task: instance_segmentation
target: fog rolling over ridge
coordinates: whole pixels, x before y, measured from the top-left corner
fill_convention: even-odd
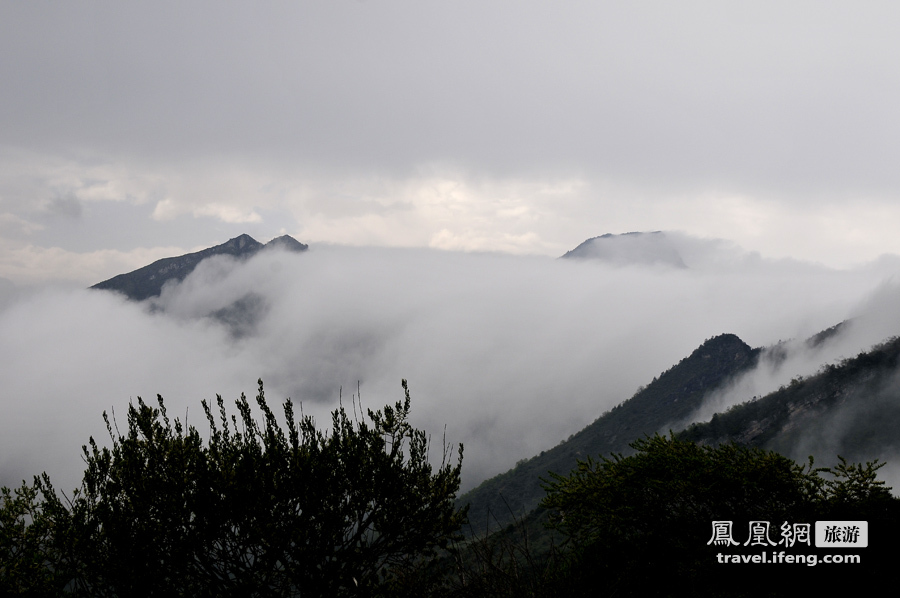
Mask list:
[[[814,375],[823,365],[836,363],[856,355],[893,336],[900,334],[900,286],[891,278],[880,285],[850,312],[848,320],[839,323],[816,337],[786,339],[764,349],[757,367],[736,379],[724,389],[708,396],[702,407],[685,422],[706,421],[715,413],[724,411],[732,406],[770,393],[798,378]]]
[[[220,255],[204,260],[182,282],[164,285],[160,296],[138,304],[111,292],[63,288],[6,291],[0,314],[0,407],[0,484],[9,485],[46,469],[61,490],[77,485],[83,468],[79,449],[92,434],[101,443],[108,437],[100,413],[113,410],[122,423],[129,398],[164,396],[170,414],[206,430],[199,402],[221,394],[230,405],[243,392],[254,395],[257,378],[263,378],[270,405],[288,396],[327,426],[342,386],[345,406],[359,384],[364,408],[377,408],[402,398],[401,377],[409,380],[413,401],[413,423],[432,433],[434,457],[439,457],[441,439],[465,443],[464,489],[558,443],[624,399],[714,335],[730,331],[754,347],[807,336],[845,319],[870,314],[872,334],[846,338],[837,350],[849,355],[900,330],[889,296],[898,292],[889,278],[897,270],[892,259],[846,271],[791,261],[767,261],[727,243],[666,233],[686,267],[628,261],[574,260],[457,253],[417,249],[353,248],[315,245],[302,254],[263,252],[243,261]]]

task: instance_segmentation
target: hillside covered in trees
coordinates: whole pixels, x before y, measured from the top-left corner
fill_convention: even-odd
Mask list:
[[[729,443],[714,446],[658,435],[631,443],[632,455],[584,459],[570,475],[555,474],[545,483],[541,511],[554,537],[550,544],[536,543],[522,521],[496,534],[466,539],[458,533],[467,513],[453,505],[462,460],[449,463],[450,447],[444,448],[442,464],[435,470],[429,463],[427,436],[407,424],[410,398],[366,415],[336,410],[330,431],[320,431],[309,417],[294,418],[291,402],[283,403],[286,427],[279,426],[260,389],[254,410],[243,396],[236,403],[238,414],[230,416],[221,398],[215,407],[203,403],[209,429],[206,441],[195,428],[168,418],[162,398],[154,408],[140,400],[128,410],[127,434],[121,436],[110,422],[111,448],[100,448],[92,438],[84,450],[86,469],[81,487],[71,494],[57,494],[47,476],[0,494],[0,591],[3,595],[142,596],[419,596],[443,597],[534,596],[786,596],[798,591],[830,591],[881,570],[893,560],[890,545],[900,527],[900,503],[877,477],[879,463],[841,464],[827,469],[799,464],[772,451]],[[866,546],[838,553],[813,543],[812,521],[863,521],[871,531]],[[782,559],[784,566],[770,575],[762,574],[752,559]],[[743,542],[747,522],[765,522],[764,535]],[[855,564],[852,577],[834,579],[839,563]],[[714,522],[728,521],[728,534],[719,536]]]
[[[707,444],[716,444],[733,441],[746,445],[764,447],[799,458],[812,454],[840,454],[850,459],[871,458],[871,454],[892,454],[900,450],[900,438],[896,435],[900,424],[900,385],[897,380],[900,363],[900,339],[892,339],[852,358],[823,366],[817,374],[805,378],[797,377],[788,385],[767,396],[738,405],[723,413],[714,415],[710,422],[694,424],[681,434],[683,438]]]
[[[59,492],[46,474],[0,495],[0,590],[12,595],[145,596],[159,595],[324,596],[543,596],[788,595],[788,589],[832,587],[820,571],[834,554],[810,542],[794,546],[792,526],[823,520],[868,522],[869,545],[845,558],[865,558],[854,571],[870,574],[891,560],[886,544],[900,528],[900,502],[877,476],[884,463],[870,460],[859,465],[844,459],[894,447],[900,340],[893,340],[726,412],[669,437],[648,431],[694,413],[706,394],[754,367],[761,355],[732,334],[712,338],[633,396],[560,445],[458,498],[462,446],[453,465],[451,447],[445,446],[437,469],[432,464],[427,435],[409,425],[410,395],[404,381],[405,400],[364,415],[357,406],[333,412],[330,430],[321,430],[309,416],[296,417],[289,399],[278,417],[267,405],[261,382],[254,407],[242,396],[232,416],[220,396],[217,405],[203,403],[208,433],[168,417],[161,397],[156,408],[139,400],[128,409],[126,434],[104,414],[111,442],[109,449],[91,439],[83,449],[86,468],[81,486],[73,492]],[[753,557],[746,542],[723,546],[712,542],[714,520],[733,522],[735,533],[752,520],[770,523],[765,548],[804,563],[775,582],[739,561]],[[827,454],[831,465],[783,455],[799,447],[847,451]]]
[[[550,472],[565,473],[575,468],[579,459],[630,451],[630,443],[642,436],[660,431],[668,424],[682,420],[698,409],[706,395],[756,365],[761,350],[752,349],[735,335],[725,334],[708,340],[676,365],[661,374],[634,395],[555,447],[529,459],[521,461],[514,469],[486,481],[460,498],[460,504],[468,504],[470,520],[476,530],[507,524],[515,517],[521,517],[538,506],[544,494],[540,481]]]

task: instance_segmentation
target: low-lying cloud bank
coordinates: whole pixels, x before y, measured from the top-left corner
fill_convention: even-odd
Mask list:
[[[445,428],[447,441],[465,443],[464,486],[469,487],[568,437],[688,354],[705,339],[724,332],[733,332],[753,346],[769,345],[781,339],[805,337],[853,316],[876,314],[853,328],[868,331],[834,350],[848,355],[900,331],[900,318],[890,298],[897,288],[885,281],[896,265],[890,260],[860,269],[839,271],[796,262],[763,260],[724,243],[674,236],[688,268],[608,265],[601,262],[405,249],[314,247],[306,254],[262,253],[245,262],[214,258],[202,263],[183,283],[166,287],[161,298],[139,305],[108,292],[51,288],[26,294],[7,289],[0,303],[0,410],[0,484],[11,484],[47,469],[60,488],[71,489],[81,478],[80,448],[92,434],[100,442],[107,437],[100,413],[114,410],[121,422],[129,400],[163,394],[170,412],[205,430],[200,401],[221,394],[230,402],[243,392],[254,395],[257,378],[263,378],[270,404],[289,396],[325,425],[343,387],[344,405],[360,385],[363,407],[374,408],[401,399],[400,378],[410,380],[414,423],[433,434],[436,457]],[[755,389],[779,383],[776,375]]]
[[[716,413],[757,397],[762,397],[788,384],[795,378],[815,375],[825,364],[834,364],[868,350],[888,338],[900,335],[900,285],[892,279],[887,279],[849,311],[846,320],[819,338],[791,338],[763,350],[758,366],[737,379],[726,388],[707,397],[703,406],[690,418],[690,422],[707,421]]]

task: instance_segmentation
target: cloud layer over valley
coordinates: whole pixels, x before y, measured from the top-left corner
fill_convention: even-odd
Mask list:
[[[468,487],[564,440],[686,355],[707,338],[728,331],[757,347],[783,339],[806,337],[850,317],[874,313],[867,333],[851,336],[827,358],[850,355],[900,331],[894,282],[886,282],[897,266],[890,259],[856,270],[835,270],[799,262],[765,260],[728,243],[670,234],[687,268],[658,265],[612,265],[601,262],[413,249],[359,248],[317,245],[302,255],[265,251],[244,262],[218,257],[206,260],[180,284],[167,286],[160,297],[140,305],[112,293],[68,288],[0,289],[0,359],[4,373],[0,399],[0,484],[11,484],[47,469],[59,487],[68,490],[81,478],[80,448],[92,434],[99,442],[107,437],[100,413],[113,410],[122,423],[129,399],[163,394],[170,412],[205,430],[200,401],[222,394],[230,405],[242,391],[254,395],[257,378],[263,378],[270,405],[289,396],[325,425],[343,387],[345,406],[360,383],[363,407],[374,408],[401,399],[400,378],[410,380],[415,424],[431,432],[437,448],[446,426],[447,441],[465,443],[464,486]]]

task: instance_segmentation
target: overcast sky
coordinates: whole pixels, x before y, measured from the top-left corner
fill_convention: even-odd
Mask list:
[[[765,257],[791,257],[843,268],[900,251],[900,151],[900,36],[896,35],[900,6],[886,2],[570,2],[492,1],[166,2],[1,2],[0,24],[0,276],[20,286],[60,279],[87,285],[162,257],[219,243],[245,231],[263,242],[285,232],[304,242],[560,255],[589,236],[635,230],[680,230],[699,237],[728,239]]]
[[[263,376],[273,402],[289,396],[324,416],[359,380],[372,408],[399,396],[399,378],[409,378],[421,425],[467,443],[466,483],[470,485],[566,438],[717,334],[733,332],[755,347],[806,335],[867,312],[873,325],[835,347],[829,359],[850,355],[900,331],[897,315],[900,230],[900,4],[872,2],[578,2],[393,0],[292,2],[17,2],[0,0],[0,406],[0,484],[47,468],[73,477],[81,464],[76,449],[92,434],[103,437],[102,410],[124,412],[127,399],[164,393],[176,413],[199,414],[199,400],[220,393],[232,400]],[[308,254],[209,263],[158,301],[158,312],[84,287],[163,258],[218,244],[245,232],[264,242],[284,232],[311,246]],[[689,268],[625,267],[551,260],[597,234],[665,229]],[[247,332],[237,335],[209,315],[247,297],[260,310]],[[747,392],[761,393],[795,372],[758,372]],[[823,362],[801,354],[799,373],[810,374]]]

